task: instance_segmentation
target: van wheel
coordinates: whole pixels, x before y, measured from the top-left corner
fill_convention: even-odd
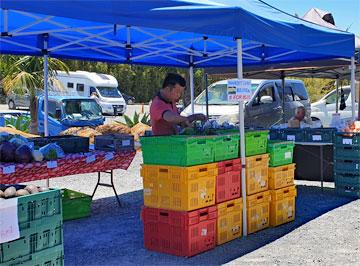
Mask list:
[[[16,108],[15,104],[13,100],[11,100],[8,102],[8,106],[10,110],[15,110]]]

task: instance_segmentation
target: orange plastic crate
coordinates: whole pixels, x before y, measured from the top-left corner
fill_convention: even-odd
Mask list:
[[[233,199],[239,198],[241,193],[241,159],[239,158],[237,159],[223,161],[218,163],[218,175],[216,178],[216,203],[221,203]]]
[[[206,207],[211,206],[215,204],[215,185],[217,173],[217,163],[210,164],[188,167],[167,166],[151,165],[143,165],[141,171],[141,176],[143,177],[144,195],[144,205],[150,207],[172,210],[185,211],[189,211]]]
[[[295,200],[297,193],[295,185],[287,187],[270,191],[271,195],[270,212],[270,226],[277,226],[295,220]]]
[[[269,227],[270,206],[270,202],[271,198],[270,191],[261,192],[247,197],[247,230],[249,234],[256,232]]]
[[[263,154],[261,155],[252,156],[246,158],[246,187],[247,195],[251,195],[268,190],[268,184],[269,154]]]
[[[232,200],[217,204],[218,217],[217,220],[217,246],[227,242],[239,237],[242,235],[242,198]]]
[[[269,167],[269,189],[273,190],[281,188],[290,186],[294,184],[295,170],[295,164],[290,164],[288,165],[281,166],[275,167]]]

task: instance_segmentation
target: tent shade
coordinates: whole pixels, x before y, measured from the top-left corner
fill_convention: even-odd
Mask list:
[[[236,66],[236,45],[234,38],[239,37],[243,38],[243,62],[244,66],[297,62],[305,60],[311,61],[338,58],[348,58],[354,55],[354,35],[346,32],[322,27],[291,16],[258,0],[226,1],[222,0],[210,1],[206,0],[190,1],[151,0],[143,1],[122,0],[94,1],[74,0],[70,1],[30,0],[1,0],[1,25],[0,52],[6,54],[43,55],[44,38],[48,40],[48,52],[51,57],[121,63],[186,67],[193,63],[195,67],[227,67]]]

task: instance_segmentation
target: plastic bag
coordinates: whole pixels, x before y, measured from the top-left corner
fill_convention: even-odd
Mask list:
[[[44,156],[45,160],[55,160],[59,158],[62,158],[66,155],[65,154],[62,148],[55,143],[50,143],[40,148],[39,150]]]
[[[16,135],[12,137],[9,142],[11,142],[13,144],[17,147],[19,147],[23,145],[26,145],[30,147],[29,142],[25,137],[18,135]]]

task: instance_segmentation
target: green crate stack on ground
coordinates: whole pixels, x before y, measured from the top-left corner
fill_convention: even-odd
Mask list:
[[[351,197],[360,198],[360,133],[339,133],[341,132],[335,134],[334,151],[334,171],[335,189],[338,194]]]
[[[27,265],[32,266],[36,265],[43,266],[53,265],[60,266],[64,265],[63,227],[62,208],[60,189],[52,189],[51,190],[25,196],[18,197],[18,215],[20,235],[19,239],[0,244],[0,265],[3,266]]]

